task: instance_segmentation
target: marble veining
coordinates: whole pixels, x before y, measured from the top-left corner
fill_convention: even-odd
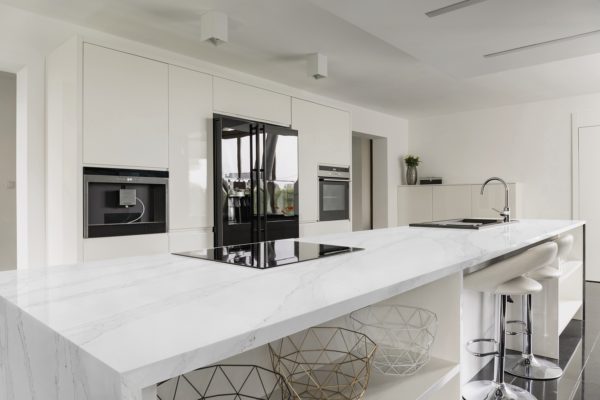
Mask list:
[[[31,398],[56,399],[141,399],[141,389],[177,375],[220,360],[401,293],[583,225],[580,221],[527,220],[479,231],[402,227],[309,238],[305,241],[361,247],[364,251],[330,257],[262,271],[168,254],[0,273],[0,386],[0,399]],[[48,368],[46,375],[40,368]]]

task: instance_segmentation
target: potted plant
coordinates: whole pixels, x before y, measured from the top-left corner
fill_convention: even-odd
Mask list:
[[[407,167],[406,172],[406,181],[408,185],[414,185],[417,183],[418,175],[417,171],[417,167],[421,162],[418,156],[411,155],[407,155],[404,159],[404,161]]]

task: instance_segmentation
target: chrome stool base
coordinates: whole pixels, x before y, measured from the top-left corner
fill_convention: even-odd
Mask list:
[[[564,371],[556,364],[550,361],[533,356],[521,355],[507,355],[506,357],[505,372],[511,375],[525,379],[540,380],[552,380],[560,378]]]
[[[462,387],[462,398],[465,400],[537,400],[535,396],[523,389],[516,386],[504,383],[500,384],[492,381],[484,380],[482,381],[474,381],[467,384]]]

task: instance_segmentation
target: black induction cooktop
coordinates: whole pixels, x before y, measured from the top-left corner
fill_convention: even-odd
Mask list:
[[[363,250],[360,248],[323,244],[302,242],[291,240],[276,240],[239,245],[227,246],[189,252],[175,253],[177,255],[208,260],[259,269],[265,269],[312,260],[339,254],[343,254]]]

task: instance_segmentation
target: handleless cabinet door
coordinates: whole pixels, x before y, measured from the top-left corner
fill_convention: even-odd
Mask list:
[[[431,186],[425,186],[415,185],[413,186],[400,186],[398,189],[398,225],[402,226],[412,223],[433,221],[432,209],[433,195]]]
[[[168,68],[167,64],[90,44],[84,44],[83,87],[83,163],[90,164],[135,167],[168,168]]]
[[[138,235],[130,236],[121,236],[97,238],[83,239],[83,258],[84,262],[103,260],[126,257],[144,256],[160,254],[164,254],[169,252],[169,238],[167,234],[163,233],[159,234]]]
[[[214,77],[214,108],[215,112],[223,114],[237,116],[252,120],[257,120],[269,122],[285,126],[289,126],[291,120],[290,97],[279,93],[221,78]]]
[[[211,141],[212,133],[212,80],[211,76],[183,68],[170,66],[169,71],[169,170],[170,174],[169,189],[170,230],[208,227],[212,227],[212,169],[211,165],[212,159]]]
[[[292,128],[298,130],[299,144],[299,200],[300,222],[317,222],[319,217],[318,170],[318,164],[330,164],[342,166],[351,166],[351,130],[349,113],[344,111],[311,102],[292,98]]]

